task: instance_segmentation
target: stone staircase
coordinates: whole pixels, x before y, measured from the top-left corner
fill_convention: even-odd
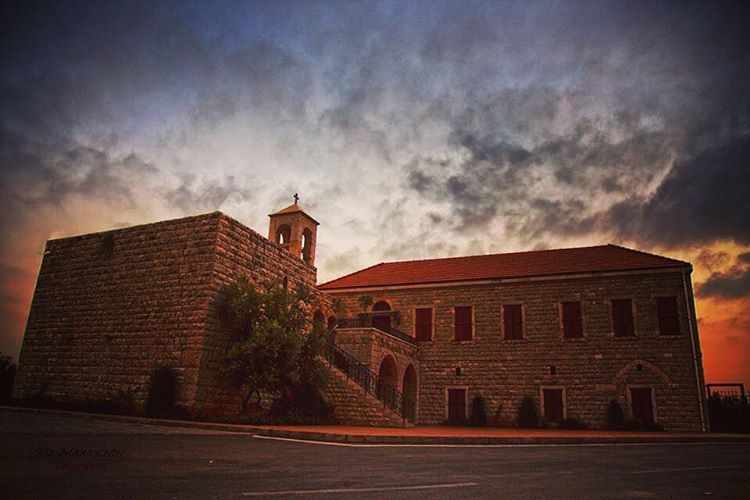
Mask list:
[[[352,380],[343,372],[333,365],[329,365],[330,376],[326,390],[326,395],[335,408],[334,412],[340,423],[347,425],[387,427],[408,427],[413,425],[374,396],[367,392],[358,384]]]

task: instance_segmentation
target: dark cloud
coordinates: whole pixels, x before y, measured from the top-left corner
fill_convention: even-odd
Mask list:
[[[750,269],[736,269],[729,272],[720,274],[712,274],[708,280],[698,286],[698,296],[703,297],[714,297],[728,299],[736,299],[750,296]]]
[[[750,199],[747,195],[750,190],[750,135],[739,137],[730,142],[702,152],[675,165],[651,198],[645,201],[629,200],[615,206],[600,219],[601,226],[627,238],[636,238],[653,243],[670,246],[688,245],[719,240],[732,240],[742,244],[750,244]]]
[[[231,198],[243,202],[249,201],[252,196],[250,189],[239,184],[235,177],[229,176],[220,181],[197,182],[192,176],[184,176],[180,185],[176,189],[165,192],[164,197],[171,206],[183,213],[196,213],[217,210]]]

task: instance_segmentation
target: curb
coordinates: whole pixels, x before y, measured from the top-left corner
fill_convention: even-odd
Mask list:
[[[0,411],[9,412],[57,415],[96,420],[181,428],[189,428],[256,435],[289,439],[351,444],[456,445],[526,445],[597,444],[679,444],[702,443],[750,443],[750,435],[736,434],[675,435],[633,436],[614,436],[496,437],[470,436],[432,436],[337,434],[314,431],[302,431],[259,427],[250,425],[176,420],[142,417],[35,408],[0,406]]]

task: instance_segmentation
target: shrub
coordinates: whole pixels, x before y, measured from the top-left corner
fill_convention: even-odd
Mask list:
[[[153,417],[170,417],[174,412],[177,394],[177,375],[173,368],[166,366],[161,366],[154,370],[150,376],[148,392],[146,404],[146,415]]]
[[[617,399],[612,399],[609,403],[607,407],[606,413],[606,417],[608,428],[613,429],[619,429],[623,428],[624,422],[624,414],[621,405]]]
[[[525,428],[535,428],[539,427],[539,419],[537,409],[535,404],[533,398],[527,395],[528,396],[524,396],[519,407],[517,423],[518,427]]]
[[[573,417],[569,417],[560,421],[558,425],[558,429],[567,429],[578,430],[587,428],[587,424],[583,421],[577,418]]]
[[[472,401],[471,413],[470,420],[470,425],[475,426],[485,426],[487,422],[485,410],[485,400],[480,396],[476,396]]]
[[[6,404],[11,401],[12,389],[14,384],[16,373],[16,365],[11,358],[0,354],[0,404]]]

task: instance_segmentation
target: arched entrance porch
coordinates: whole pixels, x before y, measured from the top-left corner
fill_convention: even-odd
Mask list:
[[[404,373],[402,384],[402,393],[403,397],[402,404],[402,413],[406,419],[413,422],[415,420],[416,412],[417,382],[416,371],[413,365],[409,364]]]
[[[385,402],[390,406],[393,406],[398,386],[397,366],[395,360],[392,355],[387,355],[381,362],[378,373],[378,386],[377,390],[378,398],[379,399]]]

